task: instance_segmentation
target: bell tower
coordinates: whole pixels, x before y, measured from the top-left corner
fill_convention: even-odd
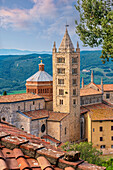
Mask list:
[[[80,50],[78,41],[76,51],[75,50],[72,42],[68,33],[67,26],[65,32],[65,33],[59,48],[57,52],[56,45],[54,42],[53,51],[53,110],[54,112],[69,113],[69,119],[67,124],[69,133],[69,141],[74,141],[80,139]]]

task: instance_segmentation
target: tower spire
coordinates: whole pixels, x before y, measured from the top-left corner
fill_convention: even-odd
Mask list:
[[[84,86],[84,78],[82,76],[82,89]]]
[[[103,78],[101,78],[101,88],[103,94]]]
[[[56,53],[57,52],[56,43],[54,40],[53,49],[53,53]]]
[[[95,82],[94,81],[93,71],[92,69],[91,76],[91,83]]]

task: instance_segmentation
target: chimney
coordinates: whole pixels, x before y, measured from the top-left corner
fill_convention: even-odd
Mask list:
[[[84,86],[84,78],[82,76],[82,89]]]
[[[91,76],[91,83],[95,82],[94,81],[93,71],[92,69]]]

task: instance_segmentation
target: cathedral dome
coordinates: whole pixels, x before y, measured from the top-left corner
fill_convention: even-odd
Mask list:
[[[42,62],[41,60],[41,63],[39,65],[39,71],[37,72],[25,81],[29,82],[27,81],[34,82],[44,82],[47,81],[45,82],[49,81],[53,81],[53,77],[46,72],[44,70],[44,64]]]

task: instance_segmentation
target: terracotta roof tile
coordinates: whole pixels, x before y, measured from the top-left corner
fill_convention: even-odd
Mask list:
[[[95,90],[91,88],[87,88],[89,89],[80,89],[80,96],[82,96],[95,95],[102,94],[102,92]]]
[[[27,133],[23,131],[18,129],[15,127],[5,123],[0,122],[0,131],[2,131],[8,134],[10,131],[11,135],[11,136],[6,136],[8,137],[3,136],[3,132],[2,135],[1,144],[3,144],[3,147],[0,147],[0,168],[8,170],[8,169],[17,170],[29,169],[34,170],[41,170],[43,169],[50,170],[54,168],[56,170],[62,170],[62,168],[64,168],[68,166],[70,166],[74,168],[79,165],[82,165],[84,161],[78,160],[80,161],[74,162],[70,162],[63,160],[63,157],[65,152],[61,151],[60,148],[55,147],[46,142],[38,137],[35,136]],[[40,159],[40,157],[44,156],[44,161],[43,163],[43,161],[39,163],[38,162],[36,159],[36,158]],[[95,168],[99,167],[95,165],[92,166],[87,164],[86,167],[87,167],[91,170],[92,170],[92,167],[97,167]],[[82,167],[78,169],[84,169],[85,165],[84,163],[83,167]],[[26,144],[25,145],[24,141],[28,140]],[[20,137],[24,136],[23,139]],[[4,147],[8,147],[9,149],[8,149]],[[12,139],[12,134],[13,134],[13,138]],[[21,145],[17,145],[20,144],[21,142]],[[13,149],[13,151],[11,150],[10,149]],[[45,162],[47,163],[44,164],[44,162]],[[15,148],[18,147],[20,148]],[[30,157],[28,156],[31,155]],[[54,166],[51,165],[53,164]],[[13,144],[13,148],[12,146]],[[56,166],[57,164],[57,168]]]
[[[7,166],[8,164],[8,169],[13,170],[20,170],[19,166],[18,165],[17,160],[14,158],[10,158],[12,159],[7,158],[6,161]]]
[[[103,86],[103,90],[106,91],[113,91],[113,84],[104,84]],[[101,89],[101,85],[97,85],[100,89]]]
[[[53,169],[53,168],[49,162],[45,157],[41,156],[37,158],[39,164],[42,170],[44,170],[48,168],[48,170],[51,169],[49,170]]]
[[[68,115],[70,114],[68,113],[61,113],[49,111],[49,116],[48,120],[55,121],[62,121],[62,119],[63,119]]]
[[[1,170],[8,170],[7,164],[6,164],[5,160],[1,159],[0,158],[0,162]]]
[[[22,112],[29,117],[31,117],[32,120],[48,117],[48,120],[55,121],[60,121],[66,117],[66,116],[70,114],[68,113],[61,113],[50,111],[45,110],[41,109],[42,110],[36,110],[34,111]]]
[[[80,109],[80,114],[84,114],[84,113],[88,112],[88,109],[83,106],[81,106]]]
[[[36,111],[32,111],[24,112],[24,114],[32,118],[32,120],[43,118],[48,117],[48,111],[46,110],[34,110]]]
[[[42,99],[44,98],[40,96],[35,94],[29,93],[25,93],[21,94],[16,94],[12,95],[0,96],[0,103],[5,103],[9,102],[7,103],[14,102],[23,101],[28,100],[39,99],[43,98]]]

